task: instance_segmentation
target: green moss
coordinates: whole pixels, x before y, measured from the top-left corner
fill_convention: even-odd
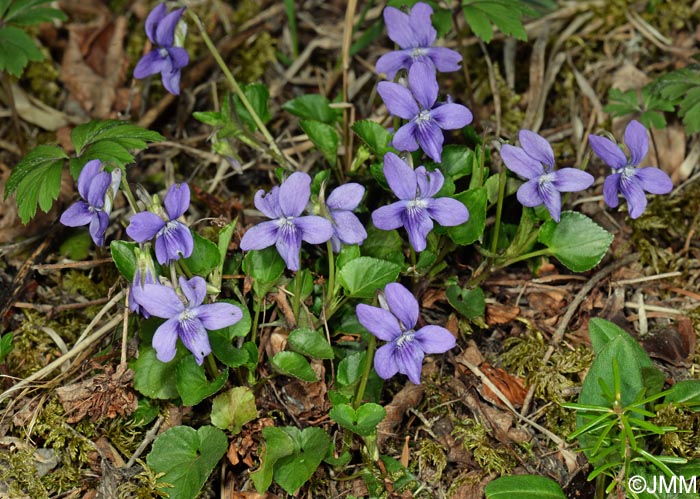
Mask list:
[[[444,470],[447,464],[447,457],[444,448],[438,442],[429,439],[421,440],[420,448],[418,452],[418,468],[421,475],[427,482],[438,482],[441,478]]]
[[[483,470],[487,474],[495,473],[501,475],[509,473],[516,463],[512,450],[504,447],[495,445],[494,441],[489,437],[489,433],[486,427],[472,419],[465,419],[456,424],[452,434],[456,441],[461,443],[465,450],[471,451],[475,461]]]
[[[35,466],[34,453],[33,449],[29,447],[25,448],[14,447],[7,451],[0,453],[0,484],[4,485],[8,488],[7,492],[9,497],[28,496],[34,499],[48,499],[49,495],[47,490],[37,476],[37,471]]]
[[[243,83],[252,82],[258,80],[263,74],[268,64],[276,60],[275,49],[275,41],[269,33],[265,32],[261,32],[249,43],[233,54],[232,67],[235,68],[235,76]]]
[[[75,270],[70,270],[64,276],[62,282],[62,286],[65,291],[72,294],[79,294],[90,300],[94,300],[106,296],[107,292],[103,283],[95,283],[88,275],[83,272]]]
[[[530,331],[521,336],[507,339],[504,343],[504,350],[500,356],[501,363],[510,371],[520,376],[527,376],[527,384],[535,387],[535,397],[546,401],[563,402],[571,388],[580,384],[578,374],[591,365],[593,358],[593,352],[589,349],[580,346],[575,350],[561,348],[555,351],[546,363],[541,362],[548,348],[540,331]]]
[[[41,50],[47,58],[42,61],[34,62],[30,62],[23,74],[23,79],[28,80],[31,94],[35,96],[40,100],[50,106],[55,106],[58,101],[58,97],[61,90],[57,83],[59,76],[59,71],[54,65],[47,48]]]
[[[88,454],[95,449],[89,437],[95,436],[94,424],[86,420],[77,423],[74,429],[66,423],[64,410],[57,398],[53,398],[42,409],[33,428],[32,436],[42,438],[45,446],[54,448],[58,454],[66,458],[65,463],[83,464],[88,462]]]
[[[679,407],[671,403],[660,408],[657,412],[651,423],[658,426],[672,426],[677,428],[677,430],[667,432],[660,436],[660,442],[665,454],[683,457],[689,459],[700,457],[700,413],[692,411],[683,407]]]
[[[137,459],[136,462],[143,469],[132,478],[121,483],[117,489],[116,497],[127,497],[137,499],[154,499],[168,497],[167,489],[175,487],[173,485],[165,482],[159,481],[166,473],[156,473],[151,470],[144,461]]]

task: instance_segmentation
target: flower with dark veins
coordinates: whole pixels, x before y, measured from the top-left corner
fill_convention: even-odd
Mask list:
[[[178,220],[189,208],[190,198],[190,191],[188,185],[184,184],[173,184],[168,190],[165,196],[165,211],[159,206],[152,207],[160,213],[158,214],[148,211],[141,212],[132,216],[126,231],[129,236],[140,244],[155,238],[155,249],[157,261],[161,264],[166,264],[173,260],[191,256],[194,246],[193,237],[188,227],[182,222]]]
[[[385,73],[388,79],[392,80],[400,69],[409,69],[415,61],[427,63],[439,72],[449,72],[458,70],[462,56],[457,52],[449,48],[432,46],[437,38],[437,33],[431,22],[432,8],[428,4],[420,2],[414,5],[408,14],[394,7],[385,7],[383,14],[388,36],[393,41],[399,46],[400,50],[393,51],[383,55],[377,60],[376,69],[378,73]]]
[[[353,211],[360,203],[365,192],[365,188],[361,185],[357,183],[348,183],[337,187],[333,190],[326,200],[326,206],[332,219],[334,233],[331,239],[332,247],[333,251],[337,253],[341,250],[341,244],[361,244],[367,237],[367,233],[364,227]]]
[[[203,304],[206,294],[206,282],[200,275],[187,280],[183,277],[179,278],[180,290],[184,296],[184,300],[170,287],[158,284],[146,284],[132,288],[139,305],[150,314],[167,320],[156,329],[151,344],[156,351],[158,360],[165,362],[171,361],[176,353],[176,344],[178,337],[195,358],[197,364],[201,365],[205,356],[212,353],[207,330],[217,330],[236,324],[242,317],[242,312],[239,307],[228,303]]]
[[[465,106],[451,102],[436,104],[439,89],[435,73],[429,65],[418,60],[410,67],[408,75],[408,89],[401,84],[385,81],[378,84],[377,90],[391,114],[409,121],[397,130],[392,140],[392,146],[401,151],[415,151],[420,147],[433,161],[440,163],[444,139],[442,130],[459,129],[471,123],[473,117],[471,111]]]
[[[544,204],[552,217],[556,222],[560,222],[561,210],[561,192],[576,192],[590,187],[594,181],[593,175],[575,168],[565,168],[554,171],[555,162],[552,148],[548,141],[539,135],[529,130],[520,130],[519,137],[521,147],[503,144],[500,153],[506,167],[521,177],[527,180],[517,191],[517,199],[523,206],[532,207]]]
[[[146,20],[145,29],[148,38],[155,48],[141,58],[134,69],[134,77],[140,79],[160,72],[163,84],[167,91],[175,95],[179,95],[180,87],[181,69],[187,65],[189,61],[188,53],[184,48],[175,46],[175,31],[185,8],[178,9],[168,14],[165,3],[161,3],[151,11]]]
[[[638,121],[633,120],[627,125],[624,136],[624,141],[630,153],[629,161],[616,143],[605,137],[594,135],[589,135],[589,141],[592,149],[601,159],[613,169],[613,173],[605,178],[603,190],[605,203],[612,208],[618,207],[619,202],[618,193],[622,193],[627,201],[630,217],[635,220],[646,210],[647,202],[645,191],[654,194],[668,194],[674,186],[668,174],[656,167],[637,167],[647,155],[649,142],[647,129]]]
[[[108,226],[113,200],[118,191],[121,179],[121,170],[117,167],[110,173],[104,171],[100,159],[94,159],[85,164],[78,178],[78,191],[83,199],[70,206],[60,217],[61,224],[71,227],[77,227],[89,224],[89,231],[92,239],[97,246],[104,246],[104,235]]]
[[[264,190],[259,190],[254,197],[254,203],[257,209],[272,220],[260,223],[247,231],[241,240],[240,247],[243,251],[264,249],[274,244],[289,269],[295,271],[300,269],[300,253],[302,241],[314,244],[320,244],[326,242],[333,236],[334,232],[331,222],[323,217],[314,215],[301,216],[310,198],[310,189],[311,179],[309,175],[303,172],[295,172],[284,181],[280,187],[274,187],[266,196]]]
[[[416,251],[423,251],[427,244],[427,236],[433,227],[433,219],[443,226],[457,226],[469,220],[469,213],[465,205],[458,200],[447,197],[434,197],[441,188],[444,182],[443,174],[438,170],[429,172],[422,166],[414,170],[395,154],[389,152],[384,157],[384,174],[390,187],[400,200],[389,205],[378,208],[372,214],[372,221],[377,228],[384,230],[392,230],[403,226],[406,230],[411,244]]]
[[[419,384],[424,354],[444,353],[456,345],[455,337],[446,329],[440,326],[428,325],[416,330],[419,314],[419,307],[416,298],[400,283],[390,283],[385,287],[383,298],[380,294],[381,308],[362,304],[357,305],[356,312],[359,322],[375,336],[379,339],[388,342],[377,350],[374,359],[374,366],[377,373],[382,379],[389,379],[397,373],[405,374],[413,384]]]

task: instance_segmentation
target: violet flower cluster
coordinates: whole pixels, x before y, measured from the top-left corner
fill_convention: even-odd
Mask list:
[[[352,211],[358,206],[364,194],[364,187],[358,184],[350,183],[339,187],[331,193],[326,203],[326,211],[330,214],[329,219],[316,215],[302,215],[306,208],[310,198],[311,177],[303,172],[294,172],[279,187],[275,186],[267,195],[263,189],[257,192],[254,199],[255,207],[271,220],[257,225],[249,229],[241,239],[240,248],[245,251],[263,249],[274,245],[290,270],[297,271],[300,267],[300,253],[302,241],[312,244],[319,244],[332,240],[333,249],[339,252],[341,243],[348,244],[361,244],[367,236],[365,229]]]
[[[194,244],[192,235],[188,227],[178,219],[188,210],[190,202],[190,192],[187,184],[174,184],[167,191],[164,202],[165,210],[156,203],[150,208],[157,212],[145,211],[133,215],[127,228],[127,234],[141,244],[141,248],[134,249],[137,259],[136,268],[130,289],[129,306],[131,311],[140,313],[145,317],[154,316],[168,320],[159,326],[154,335],[152,345],[160,361],[169,362],[175,356],[177,339],[193,354],[198,364],[202,364],[204,357],[211,352],[207,330],[216,330],[233,325],[241,319],[242,311],[237,306],[226,303],[203,304],[206,294],[206,282],[201,276],[195,276],[188,280],[183,277],[179,278],[179,293],[172,287],[160,283],[157,271],[151,256],[151,240],[155,240],[155,250],[156,258],[160,264],[167,264],[192,254]]]
[[[179,95],[180,87],[181,69],[189,63],[189,55],[185,49],[175,45],[175,31],[184,11],[184,7],[168,13],[165,3],[161,3],[150,12],[145,23],[145,30],[148,38],[154,46],[152,50],[141,58],[134,69],[134,77],[140,79],[157,73],[161,74],[162,82],[167,91],[175,95]]]
[[[400,46],[401,50],[389,53],[379,58],[376,67],[378,73],[385,73],[392,79],[400,69],[408,69],[408,85],[384,81],[379,83],[377,89],[390,114],[407,121],[394,135],[391,145],[400,151],[415,151],[421,148],[435,163],[440,163],[444,139],[442,130],[460,129],[472,122],[473,116],[467,107],[450,101],[442,103],[437,102],[439,89],[435,71],[454,71],[459,69],[460,54],[450,49],[432,46],[436,37],[436,32],[431,23],[432,7],[420,1],[414,5],[408,15],[392,7],[388,7],[383,11],[389,37]]]
[[[502,145],[501,156],[506,167],[527,181],[518,188],[517,199],[523,206],[534,207],[544,204],[554,220],[559,222],[561,211],[561,192],[577,192],[590,187],[594,181],[593,176],[586,172],[573,168],[565,168],[555,171],[553,150],[548,141],[539,135],[529,130],[520,130],[519,137],[521,146]],[[648,133],[645,127],[636,120],[631,120],[625,131],[624,141],[630,153],[629,161],[618,145],[608,138],[596,135],[589,135],[589,141],[594,152],[613,169],[613,173],[607,176],[604,182],[603,190],[605,203],[612,208],[618,207],[619,202],[618,193],[622,194],[628,203],[630,217],[634,219],[639,217],[648,205],[644,191],[654,194],[666,194],[672,190],[673,185],[669,176],[657,167],[637,168],[648,152]]]
[[[405,374],[413,384],[419,384],[424,354],[445,353],[456,345],[455,337],[446,329],[440,326],[428,325],[416,330],[419,317],[419,307],[416,298],[400,283],[389,283],[379,299],[381,308],[359,303],[355,309],[359,322],[379,339],[388,342],[377,350],[374,359],[374,367],[378,375],[385,380],[398,373]]]

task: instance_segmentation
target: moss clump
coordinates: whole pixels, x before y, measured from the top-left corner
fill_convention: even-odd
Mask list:
[[[427,439],[422,441],[418,453],[418,468],[421,475],[427,482],[438,482],[441,478],[444,470],[447,464],[447,457],[444,449],[437,441]]]
[[[555,351],[546,363],[541,362],[547,349],[542,333],[535,331],[531,331],[521,336],[507,339],[504,343],[504,350],[500,357],[502,364],[508,369],[521,376],[527,376],[528,385],[535,386],[535,396],[540,399],[560,403],[566,398],[569,389],[580,384],[578,374],[590,366],[593,360],[593,352],[589,349],[580,346],[576,350],[560,349]]]
[[[268,64],[276,60],[275,49],[275,41],[271,35],[265,31],[253,38],[246,46],[235,52],[233,57],[232,66],[237,69],[236,76],[244,83],[256,81],[262,76]]]
[[[695,412],[683,407],[679,407],[672,403],[669,403],[659,409],[656,415],[652,420],[651,423],[657,426],[672,426],[678,429],[675,431],[670,431],[665,433],[659,437],[665,454],[678,456],[691,459],[700,457],[700,413]]]
[[[19,497],[28,496],[34,499],[48,499],[49,495],[47,490],[39,479],[36,471],[33,449],[29,447],[23,448],[13,446],[9,451],[3,451],[0,455],[0,484],[7,486],[7,492],[9,497]]]
[[[516,463],[512,450],[500,446],[496,446],[489,436],[489,432],[483,425],[472,419],[467,418],[458,423],[452,432],[452,435],[456,441],[461,443],[465,450],[471,451],[475,461],[483,470],[487,474],[495,473],[501,475],[509,473]]]
[[[33,435],[43,439],[45,447],[53,447],[56,452],[66,457],[68,462],[76,464],[88,462],[88,454],[94,450],[94,446],[88,438],[95,435],[94,425],[87,420],[80,421],[73,429],[66,421],[65,412],[57,398],[53,398],[46,405],[40,413],[33,429]]]

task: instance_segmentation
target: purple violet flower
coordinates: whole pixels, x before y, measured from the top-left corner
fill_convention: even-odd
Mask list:
[[[189,58],[187,51],[181,47],[175,46],[175,31],[178,23],[184,11],[184,7],[167,14],[167,8],[165,3],[161,3],[150,12],[145,23],[145,29],[148,39],[155,45],[154,49],[141,58],[134,69],[134,77],[140,79],[160,72],[163,84],[167,91],[175,95],[179,95],[179,87],[182,68],[188,64]]]
[[[156,350],[158,361],[167,362],[173,359],[176,353],[176,342],[179,337],[188,350],[193,353],[198,364],[201,365],[205,356],[212,352],[207,330],[216,330],[236,324],[242,317],[242,312],[239,307],[228,303],[202,304],[206,295],[206,282],[202,277],[196,276],[187,281],[183,276],[179,278],[180,288],[185,299],[185,303],[171,287],[157,284],[147,284],[133,288],[138,303],[150,314],[167,320],[157,328],[152,340],[152,346]]]
[[[77,227],[89,224],[89,231],[93,241],[98,246],[104,246],[104,235],[109,223],[109,215],[111,211],[113,199],[118,191],[121,179],[121,170],[116,168],[110,173],[104,171],[100,160],[94,159],[85,164],[78,178],[78,190],[83,200],[78,201],[69,207],[60,217],[60,223],[70,227]]]
[[[394,7],[385,7],[383,14],[389,38],[397,44],[401,50],[393,51],[383,55],[377,60],[376,69],[378,73],[385,73],[388,79],[392,80],[400,69],[409,69],[415,61],[421,61],[427,63],[439,72],[448,72],[458,70],[462,56],[456,51],[443,47],[433,47],[437,34],[430,20],[433,11],[430,5],[420,2],[415,4],[408,14]]]
[[[334,233],[331,239],[333,251],[337,253],[341,250],[341,243],[350,245],[353,244],[361,244],[367,237],[367,233],[363,225],[357,217],[352,211],[357,208],[363,197],[366,189],[361,185],[357,183],[347,183],[334,189],[328,197],[326,201],[326,205],[331,216]]]
[[[390,187],[400,200],[389,205],[378,208],[372,214],[372,220],[377,229],[390,230],[404,226],[409,236],[409,242],[418,253],[426,248],[428,233],[433,229],[433,219],[443,226],[455,226],[466,222],[469,217],[469,212],[462,202],[448,197],[433,198],[445,182],[443,175],[439,170],[429,172],[422,166],[414,170],[395,154],[390,152],[384,156],[384,174]]]
[[[647,201],[644,191],[654,194],[668,194],[674,187],[669,176],[657,167],[648,167],[638,168],[639,163],[647,156],[649,142],[647,129],[638,121],[633,120],[627,125],[624,135],[624,141],[630,153],[629,161],[618,145],[609,139],[601,136],[589,135],[589,141],[592,149],[601,159],[613,169],[613,173],[605,179],[603,189],[605,203],[612,208],[618,207],[619,202],[618,193],[622,193],[627,201],[630,217],[634,219],[639,217],[644,211],[647,205]]]
[[[503,161],[508,169],[528,180],[517,190],[517,199],[523,206],[532,207],[544,204],[552,217],[556,222],[560,222],[561,208],[561,192],[576,192],[587,188],[593,184],[594,180],[593,176],[586,172],[575,168],[565,168],[554,171],[554,154],[551,146],[548,141],[539,135],[529,130],[520,130],[519,137],[521,147],[509,145],[503,145],[500,152]]]
[[[374,359],[374,367],[378,375],[384,379],[389,379],[398,372],[407,375],[411,382],[419,385],[424,354],[443,353],[457,345],[454,336],[444,327],[433,325],[427,325],[415,331],[419,316],[419,307],[416,298],[400,283],[390,283],[385,287],[384,296],[380,295],[381,308],[362,304],[357,305],[356,312],[359,322],[379,339],[388,342],[377,350]]]
[[[150,211],[141,212],[132,216],[126,231],[131,238],[140,243],[156,238],[155,249],[157,261],[161,264],[165,264],[173,260],[191,256],[194,245],[193,237],[188,227],[178,219],[187,211],[190,201],[190,191],[188,185],[184,184],[173,184],[166,193],[164,202],[165,206],[165,212],[158,206],[159,215]]]
[[[301,216],[309,200],[311,179],[309,175],[303,172],[295,172],[286,179],[279,187],[275,186],[266,196],[263,189],[256,193],[254,200],[255,207],[272,221],[261,222],[247,231],[241,240],[240,247],[243,251],[264,249],[274,244],[289,269],[295,271],[300,268],[300,252],[302,240],[312,244],[319,244],[327,241],[333,236],[334,232],[331,222],[320,216]]]
[[[420,147],[433,161],[440,163],[444,139],[442,130],[460,129],[470,123],[473,117],[471,111],[465,106],[449,102],[436,105],[439,88],[434,70],[424,62],[416,61],[408,71],[408,89],[401,84],[385,81],[379,83],[377,89],[389,112],[393,115],[409,121],[397,130],[392,141],[393,146],[402,151],[415,151]]]

